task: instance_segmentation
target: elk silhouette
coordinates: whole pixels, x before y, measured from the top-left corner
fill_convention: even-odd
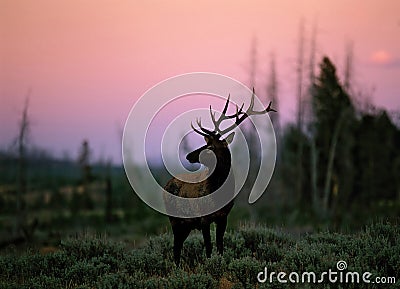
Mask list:
[[[231,132],[227,137],[221,138],[235,128],[247,118],[252,115],[261,115],[275,110],[271,108],[271,101],[265,110],[257,111],[254,110],[254,101],[255,93],[253,88],[250,105],[246,111],[243,111],[244,104],[239,108],[236,104],[236,113],[231,115],[226,115],[231,96],[229,95],[222,112],[218,120],[210,105],[210,116],[215,129],[211,130],[203,127],[201,123],[201,118],[197,120],[198,129],[191,124],[193,131],[204,137],[206,143],[207,144],[189,153],[185,158],[191,163],[201,163],[207,167],[214,166],[213,170],[206,179],[196,183],[183,181],[177,178],[170,179],[164,188],[169,193],[176,196],[187,198],[196,198],[211,194],[223,185],[227,180],[230,175],[231,163],[231,154],[228,147],[234,137],[234,132]],[[174,237],[174,245],[173,249],[175,264],[179,266],[183,244],[190,232],[194,229],[198,229],[202,231],[207,257],[211,257],[212,249],[210,230],[210,224],[216,222],[216,241],[218,253],[222,255],[224,250],[223,239],[227,224],[227,217],[233,206],[234,182],[234,177],[228,180],[232,190],[232,197],[230,202],[220,209],[208,215],[194,218],[182,218],[170,216],[170,221]],[[220,128],[221,123],[227,120],[234,120],[234,123],[224,129]]]

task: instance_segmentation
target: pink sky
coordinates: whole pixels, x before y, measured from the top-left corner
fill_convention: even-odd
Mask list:
[[[394,110],[400,110],[400,2],[396,0],[377,1],[363,0],[243,1],[64,1],[42,0],[32,1],[0,0],[0,123],[0,146],[5,147],[11,143],[16,134],[19,115],[27,92],[31,90],[32,143],[50,149],[55,155],[67,151],[75,157],[82,139],[87,137],[95,150],[95,154],[120,160],[119,132],[134,101],[156,83],[177,74],[196,71],[207,71],[224,74],[248,84],[248,74],[251,40],[257,37],[257,72],[256,89],[263,97],[271,51],[276,55],[281,114],[285,120],[291,120],[295,112],[295,65],[299,24],[301,17],[305,19],[306,52],[313,20],[318,20],[317,47],[317,62],[325,54],[332,58],[341,77],[346,43],[354,41],[354,90],[372,93],[374,104]]]

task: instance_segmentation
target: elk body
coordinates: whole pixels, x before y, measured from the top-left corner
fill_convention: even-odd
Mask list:
[[[249,108],[244,113],[242,104],[240,109],[236,105],[236,113],[232,115],[226,115],[229,102],[229,96],[222,113],[218,119],[209,106],[211,118],[215,128],[212,130],[202,127],[200,119],[197,122],[199,129],[191,125],[193,130],[204,137],[206,143],[207,144],[188,154],[185,158],[191,163],[200,163],[208,167],[213,166],[214,168],[207,178],[198,182],[185,182],[176,178],[170,179],[164,188],[169,194],[185,198],[197,198],[211,194],[221,187],[228,179],[228,185],[231,186],[232,200],[223,207],[215,212],[205,216],[193,218],[186,218],[170,217],[170,221],[174,237],[174,245],[173,250],[175,263],[179,266],[183,244],[189,234],[194,228],[202,231],[207,257],[211,257],[212,249],[210,230],[210,224],[216,223],[216,241],[218,253],[222,255],[224,250],[223,239],[227,224],[227,217],[233,206],[234,180],[230,175],[231,165],[231,154],[229,149],[229,145],[232,141],[234,137],[234,132],[230,133],[225,139],[223,136],[232,130],[251,115],[268,113],[270,111],[276,111],[271,108],[271,102],[266,109],[260,111],[254,111],[254,89]],[[221,122],[229,119],[234,119],[234,124],[223,130],[220,129]]]

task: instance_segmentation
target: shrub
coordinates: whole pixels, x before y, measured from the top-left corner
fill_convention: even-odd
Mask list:
[[[201,234],[197,234],[195,235],[190,235],[186,241],[185,241],[182,252],[182,263],[192,269],[197,266],[197,264],[201,263],[205,263],[204,262],[206,258],[204,245],[203,241],[202,236]]]
[[[201,268],[201,272],[203,273],[210,274],[214,279],[219,280],[227,270],[227,265],[225,260],[222,256],[218,255],[212,255],[211,258],[206,259],[203,266]]]
[[[146,250],[140,250],[140,249],[132,252],[124,258],[125,267],[128,273],[134,274],[134,273],[139,271],[144,273],[147,276],[163,276],[168,273],[169,273],[171,266],[167,266],[167,262],[157,251],[149,252]]]
[[[0,255],[0,288],[168,288],[280,288],[278,282],[258,284],[256,275],[267,266],[269,272],[324,272],[330,269],[336,269],[336,263],[340,260],[347,261],[349,271],[362,272],[369,271],[375,276],[400,276],[400,245],[397,241],[400,237],[400,231],[397,226],[384,223],[380,223],[368,227],[363,231],[352,235],[334,234],[325,232],[308,235],[298,239],[265,227],[246,227],[234,232],[228,232],[225,237],[225,252],[222,257],[214,252],[210,258],[206,258],[202,237],[200,233],[189,236],[182,254],[183,259],[181,269],[175,266],[172,256],[172,234],[165,234],[151,239],[143,247],[132,249],[120,243],[113,242],[105,238],[87,235],[62,241],[61,250],[43,255],[31,252],[18,255],[14,251]],[[310,284],[292,284],[292,288],[311,288]],[[319,284],[321,288],[336,288],[332,283]],[[349,288],[357,288],[356,284],[347,284]],[[369,288],[378,288],[376,284],[370,284]]]
[[[186,272],[182,271],[177,271],[177,273],[169,278],[166,288],[175,288],[177,289],[181,288],[190,289],[204,289],[215,288],[217,287],[217,283],[210,275],[202,273],[194,274],[190,274]]]
[[[66,268],[65,275],[65,279],[73,283],[84,284],[92,284],[96,281],[98,277],[108,272],[111,268],[109,265],[100,263],[101,264],[95,264],[88,260],[81,260],[76,263],[69,268]]]
[[[173,255],[172,251],[173,247],[173,240],[172,236],[167,234],[163,234],[163,235],[155,237],[150,238],[147,245],[144,249],[149,252],[156,252],[160,255],[162,255],[165,259],[169,260],[173,260]]]
[[[28,288],[46,288],[53,289],[51,288],[57,289],[62,287],[64,285],[63,284],[62,280],[53,276],[40,275],[40,276],[35,277],[31,280]]]
[[[117,273],[105,274],[97,280],[95,288],[104,289],[112,289],[116,288],[120,289],[141,288],[152,288],[145,285],[143,281],[147,278],[143,272],[135,272],[133,275],[122,272]]]
[[[125,248],[122,244],[109,241],[104,237],[100,237],[94,236],[87,234],[87,235],[76,237],[78,238],[72,238],[62,241],[61,242],[61,247],[63,251],[80,260],[83,259],[87,259],[104,255],[111,255],[118,259],[122,258],[125,252]]]
[[[238,259],[252,254],[250,250],[245,245],[245,241],[243,237],[240,233],[234,232],[225,235],[224,241],[224,245],[225,249],[224,252],[224,256],[228,263],[232,260],[234,259]]]
[[[259,261],[253,258],[249,257],[245,257],[240,259],[235,259],[229,264],[228,269],[234,281],[239,282],[243,288],[253,288],[257,282],[257,275],[264,267]]]

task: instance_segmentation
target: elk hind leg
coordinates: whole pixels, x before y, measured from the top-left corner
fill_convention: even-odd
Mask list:
[[[210,224],[208,224],[203,226],[202,227],[202,233],[204,241],[206,252],[207,259],[211,257],[212,249],[211,239],[210,232]]]

